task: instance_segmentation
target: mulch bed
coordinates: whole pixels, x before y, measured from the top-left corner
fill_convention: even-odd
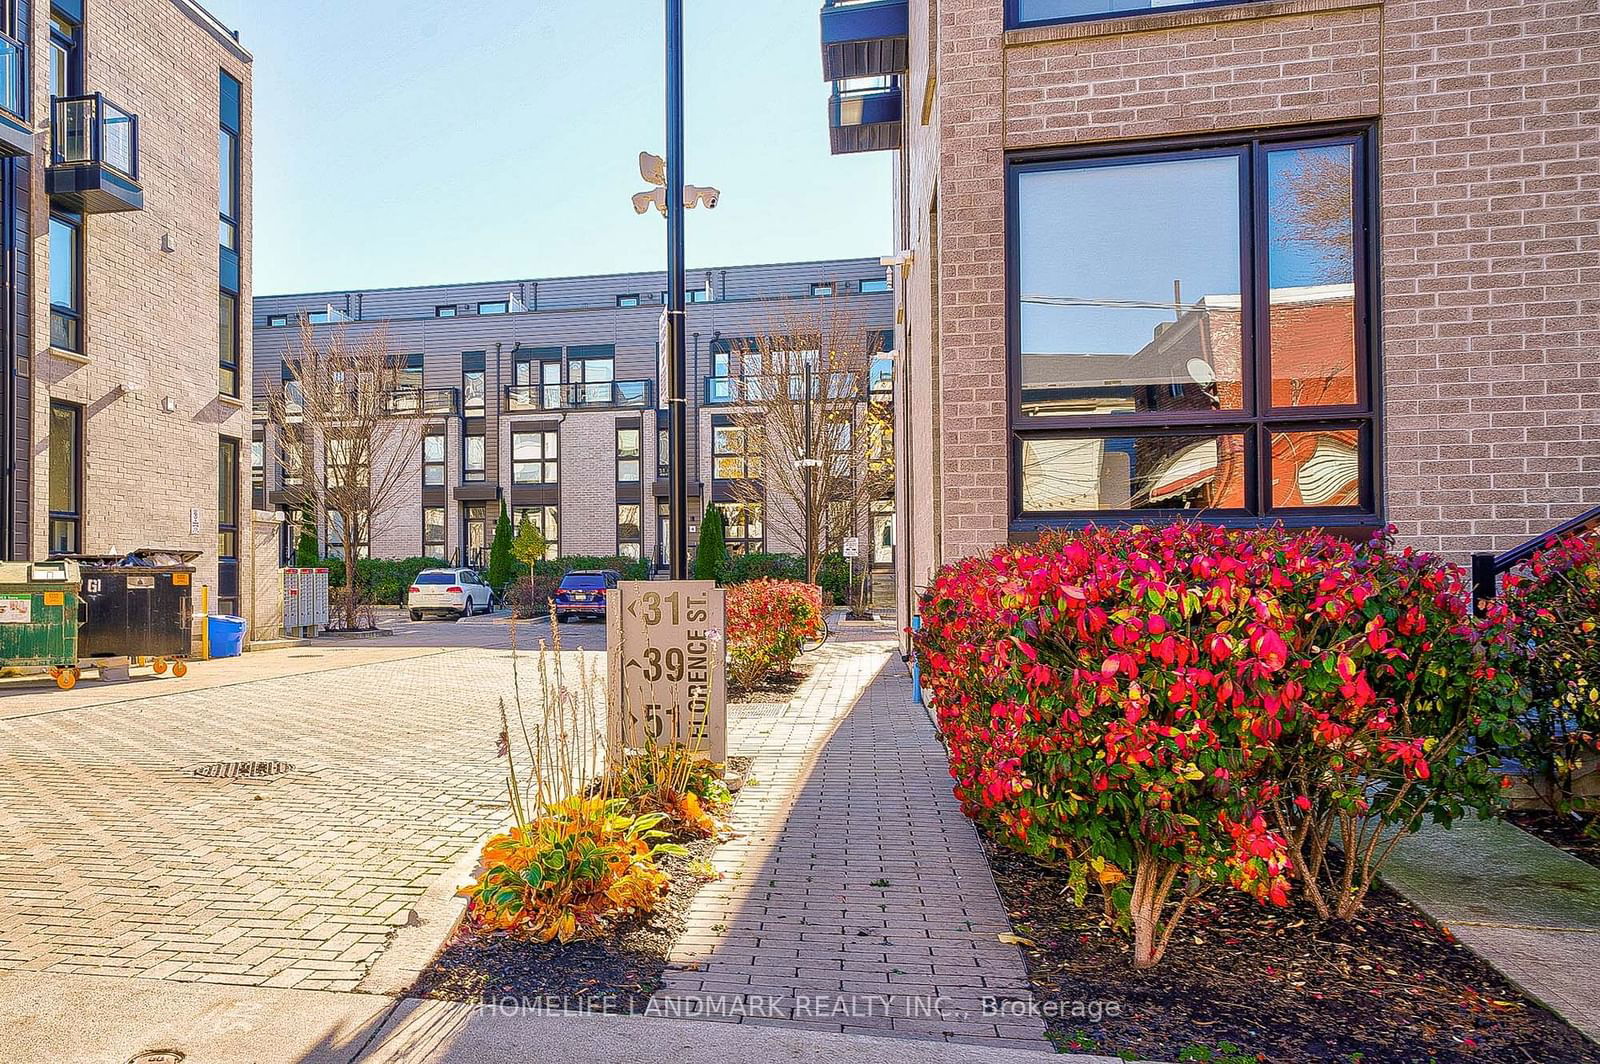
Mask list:
[[[464,921],[434,962],[422,971],[407,993],[412,996],[467,1002],[484,1002],[576,1011],[635,1013],[644,1011],[651,996],[659,989],[674,943],[684,930],[692,900],[707,881],[691,870],[707,861],[718,844],[714,838],[685,841],[686,855],[661,858],[659,864],[669,875],[668,893],[650,916],[624,925],[605,938],[561,944],[482,930]],[[728,758],[729,775],[742,782],[751,766],[749,758]]]
[[[408,995],[457,1001],[536,1005],[577,1011],[642,1012],[651,995],[660,987],[672,946],[685,927],[685,916],[693,898],[705,881],[689,873],[690,863],[708,858],[717,843],[708,839],[685,843],[689,855],[663,858],[659,864],[670,874],[669,893],[648,920],[635,922],[604,939],[566,943],[544,942],[481,930],[465,921],[437,959],[418,976]]]
[[[1600,1050],[1552,1014],[1523,997],[1507,981],[1389,889],[1376,887],[1359,916],[1350,923],[1320,922],[1307,903],[1266,910],[1237,892],[1216,891],[1191,908],[1174,936],[1161,967],[1141,973],[1131,968],[1128,937],[1103,925],[1094,893],[1084,909],[1074,905],[1065,874],[1010,853],[990,854],[997,881],[1018,935],[1034,944],[1023,948],[1037,999],[1058,1050],[1167,1061],[1370,1064],[1600,1064]]]
[[[1518,827],[1596,867],[1600,867],[1600,825],[1585,831],[1586,820],[1534,809],[1504,813],[1505,818]]]

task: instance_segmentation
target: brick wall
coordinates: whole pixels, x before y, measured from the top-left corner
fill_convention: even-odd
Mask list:
[[[1386,511],[1407,541],[1453,553],[1504,548],[1600,501],[1600,305],[1592,297],[1600,287],[1600,15],[1591,3],[1449,0],[1289,0],[1005,31],[999,0],[931,0],[913,5],[906,136],[899,183],[901,242],[917,254],[905,292],[901,371],[909,390],[903,413],[902,521],[909,521],[907,578],[915,589],[935,565],[1007,539],[1009,438],[1006,409],[1004,165],[1007,151],[1361,118],[1378,119]],[[938,91],[931,109],[923,97],[932,82]]]
[[[216,604],[219,435],[241,440],[240,542],[250,544],[249,463],[250,418],[244,406],[218,396],[218,68],[226,69],[244,85],[241,190],[242,306],[250,304],[251,180],[251,68],[247,57],[174,0],[129,0],[88,6],[86,86],[139,115],[140,174],[146,204],[142,211],[88,216],[86,224],[85,360],[71,359],[48,350],[48,206],[43,177],[49,137],[42,134],[34,160],[33,237],[28,253],[33,273],[34,396],[33,554],[47,551],[48,449],[46,409],[52,397],[84,407],[84,551],[112,553],[148,546],[198,550],[196,607],[205,586]],[[34,101],[49,100],[47,50],[36,46],[32,66]],[[33,4],[33,40],[48,41],[49,6]],[[250,551],[242,551],[240,597],[251,596]],[[250,320],[243,313],[241,351],[251,350]],[[245,356],[241,394],[251,395]],[[36,101],[35,118],[45,119],[48,108]]]

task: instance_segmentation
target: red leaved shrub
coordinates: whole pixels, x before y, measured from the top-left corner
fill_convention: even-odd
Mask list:
[[[799,581],[763,579],[734,585],[726,589],[728,681],[734,689],[747,689],[787,673],[807,642],[822,638],[825,623],[820,589],[814,585]]]
[[[1418,627],[1413,609],[1426,615],[1439,563],[1404,554],[1399,561],[1316,531],[1230,530],[1188,522],[1157,527],[1083,530],[960,562],[940,572],[924,596],[917,654],[947,741],[957,794],[967,812],[994,835],[1042,858],[1067,860],[1095,878],[1133,925],[1137,966],[1155,964],[1192,897],[1208,884],[1227,883],[1266,902],[1286,902],[1291,866],[1322,872],[1322,856],[1334,829],[1394,814],[1407,824],[1436,805],[1422,781],[1455,775],[1431,770],[1491,731],[1479,709],[1461,714],[1478,723],[1433,735],[1458,689],[1434,678],[1436,648],[1478,654],[1470,625]],[[1378,806],[1352,782],[1376,773],[1381,794],[1391,780],[1404,780],[1405,797]],[[1404,645],[1387,631],[1401,626],[1413,634]],[[1400,691],[1408,682],[1426,697]]]

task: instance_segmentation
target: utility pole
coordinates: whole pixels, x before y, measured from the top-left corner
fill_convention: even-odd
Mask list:
[[[687,442],[687,366],[685,336],[684,237],[683,33],[682,0],[665,0],[666,26],[666,172],[665,199],[667,226],[668,353],[669,477],[669,566],[671,580],[688,579]]]

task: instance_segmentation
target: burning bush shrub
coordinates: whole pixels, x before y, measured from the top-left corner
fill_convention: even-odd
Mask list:
[[[821,638],[825,631],[820,589],[801,581],[757,580],[728,587],[726,594],[728,682],[734,689],[747,689],[788,672],[807,642]]]
[[[1516,667],[1531,699],[1531,711],[1522,719],[1523,731],[1516,752],[1541,800],[1554,812],[1595,812],[1592,798],[1587,803],[1574,793],[1577,779],[1594,762],[1600,729],[1600,534],[1553,541],[1507,578],[1503,599],[1507,618],[1526,653]]]
[[[1461,621],[1460,604],[1429,599],[1459,590],[1433,586],[1444,568],[1410,555],[1370,554],[1335,536],[1280,529],[1230,530],[1182,522],[1157,528],[1084,530],[948,566],[924,595],[917,654],[940,716],[962,807],[992,834],[1043,859],[1065,859],[1091,871],[1134,928],[1136,966],[1155,964],[1192,897],[1209,884],[1225,882],[1266,902],[1286,903],[1291,865],[1317,875],[1334,826],[1385,824],[1411,828],[1424,811],[1448,813],[1461,808],[1458,773],[1432,771],[1461,753],[1470,738],[1494,735],[1494,722],[1479,703],[1464,709],[1456,696],[1473,680],[1437,676],[1478,651],[1470,626],[1426,619],[1429,608]],[[1405,776],[1404,794],[1374,804],[1355,782],[1369,772],[1386,781]],[[1364,865],[1373,871],[1387,849]]]

